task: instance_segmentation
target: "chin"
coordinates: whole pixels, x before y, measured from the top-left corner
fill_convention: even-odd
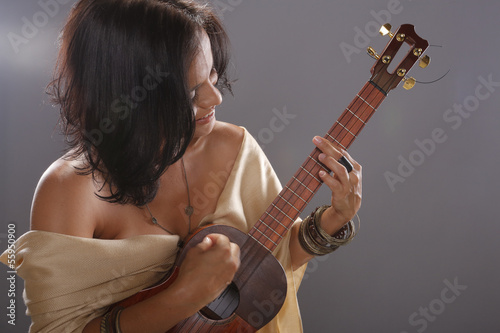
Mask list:
[[[197,124],[193,138],[193,140],[199,139],[209,135],[213,130],[215,126],[216,122],[215,118],[214,120],[207,124],[199,125]]]

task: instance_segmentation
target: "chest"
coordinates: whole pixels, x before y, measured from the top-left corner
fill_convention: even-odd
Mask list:
[[[204,217],[215,212],[218,201],[224,189],[233,165],[221,163],[208,163],[196,165],[185,163],[184,167],[179,162],[169,168],[161,178],[159,188],[155,199],[146,206],[138,207],[131,205],[116,205],[105,203],[103,218],[100,224],[103,225],[102,234],[98,237],[111,239],[120,238],[126,238],[139,235],[152,234],[174,234],[183,239],[200,224]],[[156,220],[157,224],[153,223],[153,218]]]

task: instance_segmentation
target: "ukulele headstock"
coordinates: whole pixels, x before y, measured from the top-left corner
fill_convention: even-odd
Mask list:
[[[367,51],[369,55],[377,60],[371,70],[372,75],[370,79],[375,84],[386,94],[391,90],[397,87],[399,83],[403,80],[405,89],[411,89],[416,82],[414,78],[407,78],[407,74],[416,62],[420,59],[420,67],[426,68],[430,61],[430,57],[423,54],[429,45],[428,41],[423,39],[415,33],[413,24],[404,24],[394,33],[390,32],[391,27],[390,24],[384,24],[380,30],[381,35],[388,35],[391,39],[381,54],[378,54],[372,47],[368,47]],[[399,63],[395,66],[391,65],[404,43],[408,44],[410,48],[407,53]],[[391,72],[388,71],[389,65],[395,69]]]

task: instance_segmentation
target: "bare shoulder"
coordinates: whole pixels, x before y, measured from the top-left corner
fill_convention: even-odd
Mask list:
[[[38,184],[34,195],[31,213],[31,229],[47,231],[83,237],[92,237],[96,227],[95,210],[95,199],[93,182],[91,175],[80,175],[75,167],[77,162],[60,158],[51,165],[43,174]]]
[[[224,146],[227,150],[227,148],[234,153],[239,151],[244,135],[244,129],[236,125],[224,122],[217,121],[215,126],[213,132],[212,140],[214,140],[217,146]]]
[[[219,170],[230,171],[232,168],[239,154],[244,136],[244,129],[235,125],[228,123],[217,121],[215,126],[209,137],[210,137],[205,146],[204,151],[204,160],[208,162],[207,165],[211,165],[212,171]]]

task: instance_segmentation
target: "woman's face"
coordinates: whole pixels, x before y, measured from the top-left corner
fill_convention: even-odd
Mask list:
[[[215,107],[222,103],[222,97],[220,92],[215,86],[218,80],[218,75],[216,71],[213,67],[213,60],[211,46],[209,38],[204,30],[200,35],[200,44],[199,51],[196,55],[190,67],[188,74],[188,82],[190,89],[196,121],[196,125],[194,139],[207,135],[211,132],[215,124]]]

